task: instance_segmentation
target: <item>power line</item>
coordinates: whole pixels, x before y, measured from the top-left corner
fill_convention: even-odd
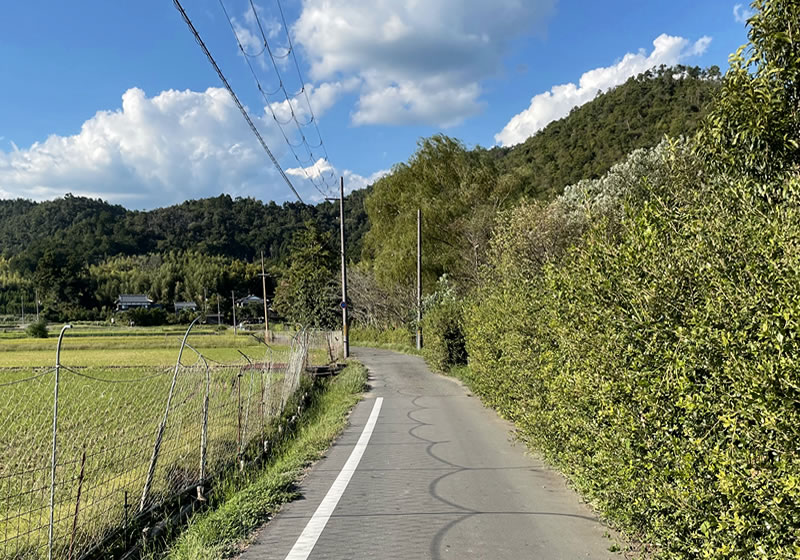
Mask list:
[[[231,29],[240,51],[245,56],[245,61],[268,110],[269,110],[291,152],[298,164],[302,172],[320,194],[325,198],[326,195],[317,183],[307,172],[306,166],[314,161],[314,156],[304,136],[299,144],[293,144],[290,140],[283,127],[292,122],[292,118],[282,123],[278,118],[273,108],[268,96],[276,94],[282,90],[286,92],[281,81],[279,88],[273,92],[267,93],[262,85],[250,60],[250,55],[246,52],[223,0],[218,0],[219,3]],[[295,148],[298,148],[305,145],[309,156],[308,160],[302,161]],[[268,50],[269,48],[265,40],[264,43],[264,50]],[[295,118],[295,123],[298,124],[299,131],[299,124]]]
[[[309,109],[310,118],[308,122],[301,125],[297,118],[292,101],[284,85],[281,73],[271,49],[259,15],[253,0],[249,0],[250,7],[270,58],[292,118],[295,123],[303,141],[313,160],[314,158],[312,149],[302,130],[302,126],[307,126],[313,123],[320,140],[320,144],[325,154],[325,161],[330,163],[328,158],[327,151],[324,146],[321,135],[312,110],[302,77],[288,30],[282,8],[279,3],[279,8],[281,15],[284,28],[287,35],[289,47],[287,52],[292,55],[301,83],[301,89],[298,93],[303,93],[306,99]],[[319,175],[330,192],[333,189],[321,171]],[[314,162],[315,169],[318,162]]]
[[[311,116],[310,120],[306,123],[301,124],[297,118],[292,101],[295,95],[290,97],[284,86],[282,77],[271,48],[269,46],[268,40],[253,0],[249,0],[252,12],[262,37],[274,69],[279,80],[281,90],[282,90],[292,118],[295,123],[308,152],[312,160],[314,159],[313,151],[301,127],[306,126],[314,122],[313,112],[309,111]],[[319,175],[330,193],[332,189],[322,173],[320,171]],[[289,47],[287,53],[291,53],[295,59],[296,64],[296,56],[294,56],[293,47],[289,38]],[[301,78],[301,92],[305,92],[305,85]],[[314,161],[313,167],[317,168],[317,162]]]
[[[284,180],[300,202],[304,202],[275,157],[264,140],[244,107],[240,101],[200,36],[184,9],[179,0],[172,0],[175,6],[190,29],[194,36],[196,41],[202,49],[221,80],[261,145]]]
[[[301,90],[305,97],[311,118],[320,141],[319,145],[323,150],[326,162],[330,163],[327,149],[325,148],[321,133],[311,105],[309,96],[305,88],[305,84],[295,52],[280,0],[276,0],[277,5],[281,16],[281,20],[286,34],[289,47],[287,53],[291,53],[294,63],[302,88]],[[331,177],[336,178],[331,169]]]

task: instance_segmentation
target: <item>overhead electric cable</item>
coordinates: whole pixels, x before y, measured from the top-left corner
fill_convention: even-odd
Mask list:
[[[281,16],[281,20],[286,34],[289,47],[287,52],[292,54],[294,63],[302,88],[301,90],[305,97],[311,118],[319,139],[319,147],[322,147],[325,157],[325,161],[330,163],[327,150],[324,145],[321,133],[318,126],[308,94],[305,88],[305,84],[295,52],[280,0],[276,0],[277,5]],[[331,169],[331,178],[336,177]]]
[[[200,36],[184,9],[179,0],[173,0],[174,5],[179,12],[213,67],[253,132],[261,145],[284,180],[300,202],[304,202],[275,157],[264,140],[244,107],[240,101]]]
[[[253,66],[248,57],[232,19],[225,5],[223,0],[218,0],[221,8],[228,22],[239,49],[245,57],[245,61],[268,110],[269,110],[291,152],[306,178],[324,198],[330,193],[325,193],[318,184],[308,172],[306,166],[314,162],[314,156],[310,145],[301,131],[301,142],[297,144],[292,143],[283,127],[294,121],[299,128],[300,124],[294,117],[292,112],[292,118],[282,122],[278,117],[268,96],[263,87]],[[302,160],[295,149],[304,146],[309,155],[308,160]],[[285,95],[287,94],[281,80],[279,87],[273,93],[283,90]],[[264,42],[265,49],[269,49],[265,37]]]
[[[298,76],[301,82],[301,88],[299,92],[304,94],[309,108],[310,118],[308,122],[301,124],[297,118],[292,101],[292,97],[290,97],[285,87],[281,73],[273,55],[266,33],[262,24],[253,0],[249,0],[250,7],[269,56],[278,79],[292,118],[310,155],[314,159],[313,151],[301,127],[312,125],[313,122],[325,154],[325,161],[330,163],[328,158],[327,151],[322,144],[322,138],[311,108],[309,100],[302,77],[299,71],[299,67],[290,37],[281,6],[279,6],[284,27],[288,40],[289,47],[288,52],[292,54],[295,65],[298,70]],[[334,191],[322,172],[318,170],[319,176],[323,181],[328,189],[330,193]],[[316,160],[313,167],[317,168],[318,163]]]

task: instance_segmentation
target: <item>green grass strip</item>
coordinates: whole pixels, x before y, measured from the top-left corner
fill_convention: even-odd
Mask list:
[[[255,478],[252,483],[241,489],[231,492],[218,508],[195,516],[188,527],[176,540],[165,556],[171,560],[206,560],[226,558],[241,551],[243,543],[252,535],[253,531],[266,521],[286,502],[296,497],[295,483],[303,476],[304,469],[321,456],[347,424],[347,414],[358,401],[366,381],[366,369],[360,364],[351,363],[340,375],[330,381],[326,389],[303,416],[296,435]]]

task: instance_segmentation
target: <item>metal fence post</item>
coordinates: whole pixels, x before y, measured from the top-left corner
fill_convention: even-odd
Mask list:
[[[259,432],[258,436],[261,442],[262,451],[264,451],[264,411],[265,407],[264,380],[264,368],[262,363],[262,367],[259,370],[260,389],[259,404]]]
[[[237,408],[238,412],[237,449],[237,457],[239,464],[239,470],[244,471],[244,463],[242,453],[242,410],[241,387],[242,372],[240,368],[236,378],[237,384]]]
[[[203,406],[203,416],[201,436],[200,471],[200,481],[197,490],[197,496],[199,501],[206,501],[203,493],[205,482],[207,458],[208,420],[209,408],[210,382],[210,369],[206,361],[205,368],[206,385]],[[200,355],[201,359],[206,360]]]
[[[86,454],[86,445],[84,444],[82,453],[80,471],[79,475],[75,509],[68,553],[68,560],[72,560],[76,534],[78,526],[78,522],[79,516],[81,495],[85,472]]]
[[[250,412],[252,399],[254,380],[254,370],[251,366],[248,372],[250,372],[245,412],[242,443],[239,453],[244,454],[245,448],[249,443],[248,432],[250,425]]]
[[[140,502],[140,512],[144,511],[148,495],[151,488],[160,449],[167,422],[178,374],[181,364],[181,360],[183,351],[186,346],[187,339],[191,330],[201,317],[197,317],[192,322],[188,328],[183,338],[176,363],[163,418],[157,433],[147,475]]]
[[[67,329],[72,328],[70,324],[62,326],[57,345],[54,390],[52,440],[50,493],[49,514],[48,545],[48,560],[52,560],[53,556],[54,536],[54,517],[55,495],[55,487],[57,456],[57,432],[58,410],[59,385],[60,381],[60,355],[64,334]]]

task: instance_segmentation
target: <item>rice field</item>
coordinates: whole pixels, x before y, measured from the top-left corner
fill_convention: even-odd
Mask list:
[[[194,490],[202,481],[229,467],[250,446],[262,447],[269,420],[280,415],[298,384],[305,361],[326,363],[327,351],[300,344],[267,347],[252,336],[202,329],[190,335],[180,367],[174,369],[183,332],[172,329],[93,329],[66,331],[59,372],[53,522],[54,557],[76,558],[138,514],[185,490]],[[0,339],[0,517],[0,558],[43,558],[48,555],[50,519],[56,338],[25,339],[4,334]],[[168,399],[167,423],[163,423]],[[154,448],[158,449],[153,467]]]

